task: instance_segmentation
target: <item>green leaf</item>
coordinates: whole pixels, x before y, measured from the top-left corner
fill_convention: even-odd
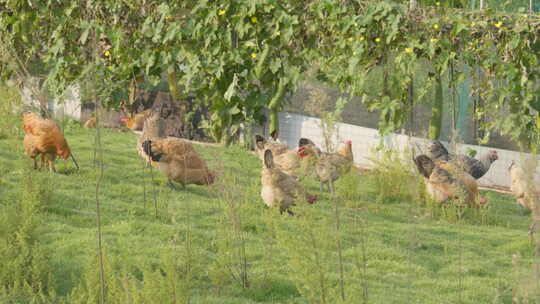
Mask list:
[[[84,29],[79,39],[80,43],[84,45],[85,44],[86,44],[87,39],[91,29],[91,25],[90,27],[89,25],[85,23],[80,26]]]
[[[276,57],[277,58],[273,58],[270,62],[269,69],[275,74],[280,70],[281,66],[281,59]]]
[[[468,26],[466,26],[464,22],[459,22],[459,20],[454,28],[454,35],[458,35],[464,30],[468,28]]]
[[[154,53],[152,53],[148,58],[146,61],[146,74],[150,74],[150,70],[153,69],[155,63],[156,57]]]
[[[59,38],[61,39],[57,39],[54,44],[50,49],[49,51],[54,55],[56,56],[57,55],[64,50],[65,47],[64,40],[65,42],[64,38]]]
[[[237,75],[235,74],[234,73],[233,79],[230,84],[224,95],[225,100],[230,101],[235,92],[235,89],[237,85],[238,81]]]
[[[235,105],[229,109],[229,114],[231,115],[235,115],[240,113],[241,112],[240,108],[236,105]]]
[[[163,39],[163,43],[166,43],[170,41],[173,41],[178,33],[180,32],[180,29],[178,24],[174,23],[175,24],[170,25],[164,38]]]

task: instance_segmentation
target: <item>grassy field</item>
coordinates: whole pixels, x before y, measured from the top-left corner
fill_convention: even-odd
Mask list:
[[[341,287],[347,303],[512,303],[512,297],[530,293],[532,248],[527,234],[530,217],[521,215],[512,197],[491,192],[482,193],[490,200],[489,210],[467,210],[459,221],[455,215],[459,209],[425,205],[415,179],[402,172],[383,172],[349,176],[337,184],[337,199],[319,192],[317,182],[309,179],[303,181],[310,192],[320,194],[316,205],[300,205],[295,208],[296,216],[286,216],[265,207],[260,197],[260,160],[238,147],[225,148],[197,147],[220,176],[218,183],[209,187],[189,185],[185,190],[168,188],[163,176],[155,170],[144,169],[135,149],[136,136],[130,133],[102,129],[103,163],[104,174],[99,193],[104,253],[107,303],[228,303],[341,303]],[[0,136],[0,244],[30,229],[35,237],[34,250],[42,251],[47,286],[40,302],[97,303],[99,291],[96,225],[96,184],[100,171],[94,164],[94,131],[71,126],[66,129],[66,136],[82,169],[74,172],[72,163],[57,162],[58,174],[34,171],[29,160],[22,154],[21,136]],[[9,256],[3,255],[0,273],[1,303],[29,303],[28,298],[10,296]],[[35,193],[33,200],[38,206],[33,229],[25,226],[27,192]],[[13,277],[24,276],[23,270],[12,270]],[[336,209],[339,215],[339,230],[336,224]],[[11,246],[24,246],[14,241]]]

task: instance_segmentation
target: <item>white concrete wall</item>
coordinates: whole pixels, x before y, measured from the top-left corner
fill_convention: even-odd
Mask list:
[[[77,85],[68,88],[64,94],[63,98],[57,98],[50,102],[52,105],[54,115],[59,119],[63,119],[65,115],[66,116],[80,121],[82,112],[80,93],[80,87]]]
[[[375,165],[368,159],[376,155],[375,149],[381,144],[381,137],[378,130],[343,123],[339,123],[336,141],[339,142],[346,140],[351,140],[355,162],[361,167],[372,167]],[[302,136],[311,139],[320,147],[324,147],[324,141],[320,124],[321,119],[283,112],[279,116],[280,122],[280,140],[287,143],[291,148],[297,146],[298,141]],[[508,170],[512,160],[521,163],[524,158],[531,155],[523,154],[518,152],[481,146],[467,145],[459,145],[459,149],[463,154],[469,147],[477,150],[477,156],[490,150],[496,150],[500,159],[493,163],[487,174],[479,180],[480,185],[487,186],[491,186],[510,187],[510,178]],[[427,145],[429,141],[425,139],[398,134],[391,134],[382,138],[385,147],[393,149],[401,152],[404,157],[403,151],[414,149],[416,155],[426,152]],[[540,185],[540,167],[537,168],[536,183]],[[408,153],[406,158],[411,157]],[[447,143],[444,144],[448,147]]]
[[[62,119],[66,116],[77,120],[81,120],[81,108],[80,87],[76,85],[69,87],[61,98],[51,99],[48,100],[48,111],[57,119]],[[24,104],[39,109],[39,102],[36,96],[33,96],[32,91],[27,87],[23,87],[21,96]],[[28,85],[37,85],[38,79],[35,78],[27,80]]]

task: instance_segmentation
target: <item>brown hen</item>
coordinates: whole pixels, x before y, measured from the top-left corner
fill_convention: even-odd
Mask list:
[[[315,161],[315,171],[320,183],[320,190],[323,191],[323,186],[327,184],[328,191],[332,192],[334,191],[333,184],[339,177],[348,173],[351,169],[354,163],[353,153],[352,152],[352,141],[347,141],[339,148],[337,153],[318,153],[314,148],[307,145],[300,148],[299,155],[304,158],[304,157],[311,156]]]
[[[281,213],[286,210],[289,214],[293,214],[290,208],[299,199],[304,199],[311,204],[315,202],[317,197],[306,193],[301,184],[293,177],[285,173],[275,166],[273,159],[273,154],[271,150],[267,149],[264,153],[263,167],[261,173],[261,182],[262,186],[261,191],[261,196],[266,205],[270,207],[278,207]]]
[[[127,127],[132,130],[139,131],[143,130],[144,123],[146,119],[150,114],[151,109],[148,109],[140,113],[136,114],[132,116],[128,116],[121,119],[122,123],[123,121]]]
[[[534,206],[534,202],[538,199],[540,194],[534,184],[534,176],[528,176],[522,166],[518,166],[513,160],[508,169],[510,174],[511,180],[511,184],[510,189],[512,193],[516,198],[517,202],[523,209],[523,211],[528,210],[532,210]]]
[[[25,135],[23,141],[25,153],[34,160],[34,168],[37,169],[37,157],[41,156],[41,169],[46,162],[48,165],[49,171],[56,172],[54,165],[56,157],[66,159],[71,156],[71,152],[67,142],[62,132],[56,123],[50,119],[42,118],[38,115],[30,112],[23,113],[23,127]]]
[[[255,135],[256,150],[261,160],[264,159],[264,154],[267,149],[271,150],[274,157],[287,152],[289,150],[287,145],[279,142],[272,139],[268,141],[264,139],[264,137],[260,135]]]
[[[438,166],[431,158],[426,155],[419,155],[413,159],[419,172],[423,175],[426,180],[426,189],[431,198],[439,203],[443,203],[453,199],[457,199],[462,198],[464,202],[473,206],[480,206],[486,204],[485,198],[480,198],[478,191],[478,186],[476,181],[471,175],[466,172],[456,172],[455,168],[449,164],[445,164]]]
[[[145,140],[142,144],[144,153],[149,156],[152,161],[157,162],[157,166],[163,174],[167,176],[170,186],[174,187],[172,181],[180,183],[184,189],[186,184],[208,185],[214,182],[215,176],[207,167],[205,162],[194,149],[191,143],[178,138],[165,138],[167,139]]]

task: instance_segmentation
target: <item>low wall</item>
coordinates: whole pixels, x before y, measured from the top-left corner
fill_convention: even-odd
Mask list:
[[[425,139],[399,134],[391,134],[382,138],[377,130],[339,122],[337,134],[333,140],[336,143],[346,140],[351,140],[355,162],[358,166],[368,168],[374,165],[368,158],[376,156],[374,150],[382,144],[387,148],[391,148],[402,153],[406,150],[415,149],[417,154],[425,153],[427,145],[429,141]],[[324,148],[324,139],[320,119],[286,112],[282,112],[279,117],[280,121],[280,140],[287,143],[291,147],[296,147],[299,139],[303,137],[309,138],[319,146]],[[469,148],[475,149],[479,155],[490,150],[496,150],[500,159],[493,163],[487,174],[479,180],[480,185],[485,186],[510,187],[510,179],[508,168],[513,160],[519,163],[526,157],[531,155],[513,151],[488,147],[462,144],[458,146],[462,154]],[[540,171],[538,167],[535,179],[536,183],[540,183]]]

